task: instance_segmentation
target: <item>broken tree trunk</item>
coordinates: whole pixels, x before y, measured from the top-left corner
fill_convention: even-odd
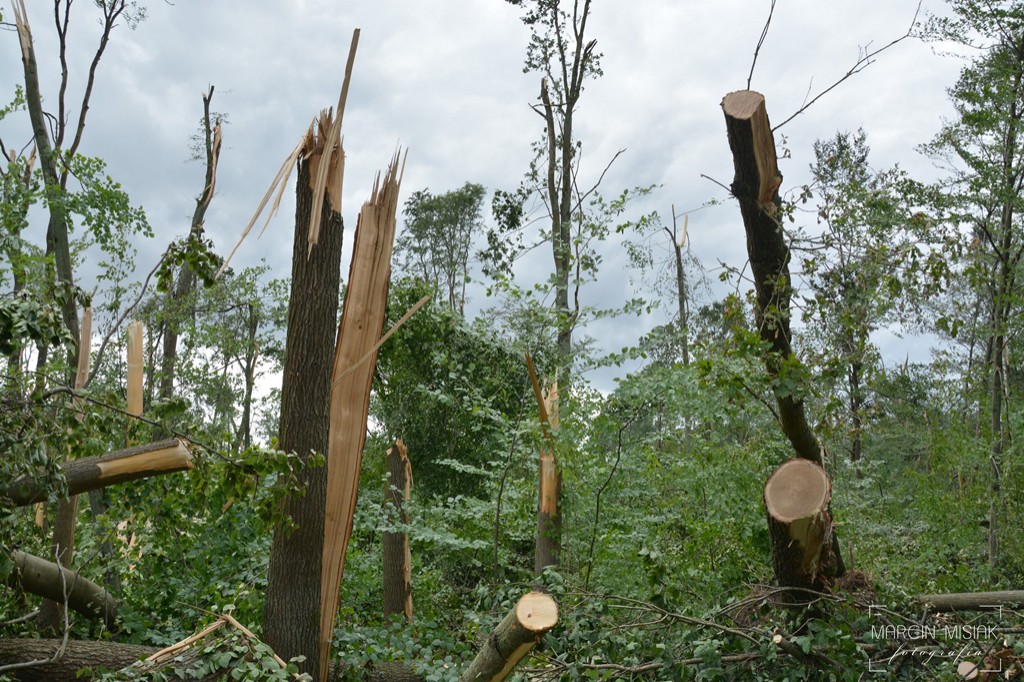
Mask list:
[[[770,375],[776,379],[785,365],[799,362],[793,355],[790,339],[790,303],[792,292],[789,267],[790,253],[780,221],[781,201],[778,191],[782,178],[778,169],[775,145],[763,95],[752,91],[738,91],[726,95],[722,102],[730,148],[733,156],[735,173],[731,191],[739,203],[747,240],[747,249],[756,291],[755,317],[761,339],[769,346],[764,362]],[[825,463],[824,449],[809,425],[802,396],[776,389],[775,394],[779,423],[797,456],[821,466]],[[824,551],[832,555],[821,562],[828,572],[824,577],[830,579],[842,575],[845,570],[837,537],[832,532],[830,546]]]
[[[384,325],[394,243],[399,192],[404,165],[396,152],[382,181],[378,175],[368,201],[363,204],[358,219],[347,287],[334,359],[330,399],[330,428],[327,461],[326,510],[322,560],[319,665],[321,682],[326,680],[328,659],[347,547],[352,531],[362,456],[366,436],[371,388],[382,329]]]
[[[994,610],[1001,606],[1012,607],[1024,607],[1024,591],[1003,591],[968,593],[928,594],[915,597],[917,601],[926,605],[934,612],[950,612],[972,610]]]
[[[460,682],[502,682],[548,630],[558,623],[558,606],[549,595],[539,592],[531,592],[521,597],[514,608],[499,624],[489,636],[473,662],[465,669],[460,677]]]
[[[548,391],[542,391],[531,355],[526,354],[526,361],[537,404],[544,439],[539,454],[539,497],[535,543],[535,573],[540,576],[548,566],[559,566],[561,547],[561,537],[562,527],[559,503],[561,492],[562,478],[554,452],[555,439],[553,433],[558,427],[558,386],[556,381],[548,387]]]
[[[167,473],[191,469],[193,457],[185,442],[179,439],[172,439],[110,452],[100,456],[68,461],[62,465],[67,483],[68,492],[71,496],[115,484]],[[47,490],[32,478],[22,478],[11,483],[3,494],[15,506],[23,506],[46,500]]]
[[[106,589],[72,571],[55,563],[15,549],[10,556],[16,570],[8,581],[26,592],[43,597],[62,607],[66,603],[68,608],[91,619],[102,621],[108,629],[115,630],[118,607],[117,602]]]
[[[383,537],[383,600],[385,618],[389,620],[392,614],[403,614],[406,622],[413,622],[413,610],[411,576],[411,555],[408,533],[403,530],[398,532],[384,532]],[[389,514],[393,511],[392,521],[405,526],[410,522],[408,507],[411,495],[412,476],[406,446],[400,438],[387,452],[385,463],[388,479],[384,505]]]
[[[773,564],[776,576],[781,586],[821,592],[827,585],[825,581],[830,574],[832,524],[829,508],[831,489],[829,478],[825,470],[813,462],[796,458],[783,463],[766,482],[763,495],[771,541]],[[808,595],[795,592],[791,595],[793,601],[806,603]]]
[[[77,495],[72,494],[58,502],[52,535],[51,554],[64,566],[71,567],[74,551],[76,526],[79,506]],[[86,307],[82,318],[78,345],[77,368],[74,377],[74,391],[80,391],[87,383],[89,372],[91,341],[92,310]],[[61,627],[63,619],[63,608],[59,602],[44,598],[39,611],[38,622],[44,628],[56,629]],[[77,398],[72,398],[72,405],[78,407]],[[79,422],[83,419],[83,411],[77,415]],[[68,460],[66,466],[73,460]]]
[[[326,454],[328,442],[331,364],[336,340],[343,228],[340,203],[344,152],[329,135],[333,121],[326,111],[310,128],[304,138],[296,188],[296,206],[291,285],[282,386],[279,448],[307,461],[313,453]],[[320,579],[326,493],[326,472],[324,467],[305,466],[298,476],[306,495],[287,497],[282,509],[296,525],[296,529],[276,528],[270,554],[267,591],[263,615],[265,641],[285,660],[306,656],[299,669],[317,678],[319,661],[316,655],[321,592]],[[330,189],[323,200],[318,245],[309,251],[309,223],[313,208],[315,176],[321,155],[328,152],[335,160],[326,180]]]

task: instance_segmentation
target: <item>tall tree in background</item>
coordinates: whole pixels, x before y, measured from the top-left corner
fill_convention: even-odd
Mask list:
[[[452,310],[462,313],[465,305],[469,260],[473,238],[482,228],[482,204],[486,191],[483,186],[467,182],[461,188],[436,195],[425,189],[414,193],[405,203],[405,231],[397,240],[395,251],[399,261],[409,273],[419,277],[447,296],[447,302]]]
[[[846,416],[838,420],[849,427],[849,460],[856,464],[863,454],[863,432],[869,385],[879,354],[870,336],[896,308],[904,291],[903,268],[914,248],[905,229],[911,211],[905,203],[910,200],[906,178],[899,168],[875,172],[868,163],[869,149],[863,129],[855,133],[838,133],[832,138],[814,143],[815,161],[811,168],[813,190],[818,194],[818,221],[822,232],[807,239],[800,263],[814,296],[806,300],[805,317],[814,321],[826,371],[835,374],[846,396],[840,411]]]
[[[956,84],[949,91],[957,117],[946,124],[927,150],[937,157],[950,159],[957,165],[952,180],[953,221],[968,228],[964,235],[968,241],[964,278],[984,293],[982,305],[986,343],[983,366],[988,380],[987,407],[991,482],[988,536],[989,565],[994,569],[999,565],[999,523],[1002,505],[1002,459],[1009,440],[1007,400],[1010,394],[1009,334],[1021,310],[1019,269],[1024,250],[1021,216],[1024,205],[1024,147],[1021,143],[1024,123],[1024,2],[981,3],[959,0],[951,3],[953,16],[933,19],[928,28],[931,37],[977,48],[980,41],[986,47],[965,65]]]
[[[145,17],[145,11],[134,2],[123,0],[105,0],[96,4],[100,12],[100,39],[88,67],[81,104],[73,115],[67,101],[70,70],[67,54],[72,0],[58,0],[53,3],[54,24],[56,28],[61,76],[56,102],[57,111],[49,117],[44,110],[38,63],[24,0],[17,0],[13,6],[21,50],[26,102],[46,193],[49,216],[46,234],[47,278],[52,284],[53,297],[61,303],[63,323],[77,343],[68,346],[68,386],[76,386],[75,370],[80,364],[80,334],[78,310],[80,296],[75,283],[70,242],[72,205],[68,195],[68,184],[83,137],[97,70],[114,28],[121,21],[133,27]],[[74,547],[74,532],[78,506],[76,496],[59,503],[52,544],[54,553],[63,564],[70,565]],[[59,607],[55,602],[45,601],[40,612],[40,621],[51,627],[59,626]],[[40,369],[48,357],[44,345],[37,356]],[[47,120],[53,121],[52,135]],[[93,225],[101,230],[111,226]]]
[[[523,11],[522,20],[531,30],[524,70],[541,74],[540,103],[533,108],[545,121],[544,139],[526,180],[517,196],[502,192],[495,193],[495,205],[502,227],[519,227],[522,220],[522,202],[534,192],[541,198],[551,224],[544,237],[550,244],[553,260],[554,307],[557,318],[558,382],[563,395],[570,389],[573,352],[573,335],[580,313],[578,292],[570,299],[574,279],[579,281],[580,269],[587,265],[579,259],[582,240],[573,235],[584,228],[583,202],[597,187],[585,192],[577,184],[579,168],[579,143],[574,130],[576,112],[586,79],[600,75],[600,55],[595,51],[596,40],[586,40],[586,30],[591,8],[591,0],[573,0],[570,12],[560,0],[506,0]]]

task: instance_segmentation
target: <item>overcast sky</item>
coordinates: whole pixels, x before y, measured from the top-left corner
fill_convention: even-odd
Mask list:
[[[146,211],[158,238],[140,247],[139,268],[148,272],[168,241],[186,234],[205,170],[189,162],[189,142],[202,113],[201,93],[215,84],[214,110],[228,114],[216,196],[205,220],[208,233],[224,254],[232,246],[279,166],[318,111],[336,103],[353,28],[362,28],[343,132],[347,156],[343,208],[349,245],[359,207],[398,144],[409,149],[402,198],[423,187],[439,193],[472,180],[492,190],[515,188],[531,160],[530,144],[542,133],[542,121],[528,106],[538,100],[540,77],[521,70],[528,36],[516,9],[501,0],[294,0],[286,3],[263,0],[153,0],[147,20],[134,31],[118,27],[100,67],[82,152],[106,159],[110,173]],[[588,84],[578,107],[576,132],[583,145],[582,180],[595,179],[618,149],[626,150],[606,175],[602,188],[609,195],[640,184],[660,186],[636,212],[698,209],[711,199],[724,204],[692,213],[688,227],[693,251],[710,270],[721,261],[740,268],[747,259],[738,208],[710,177],[728,186],[733,171],[720,104],[725,93],[745,88],[754,48],[768,13],[769,0],[595,0],[587,36],[597,40],[605,76]],[[780,161],[784,191],[805,183],[813,140],[864,126],[876,169],[898,163],[921,178],[935,177],[936,171],[914,149],[931,138],[950,109],[944,90],[954,82],[962,64],[910,39],[881,54],[875,64],[843,84],[779,131],[791,156]],[[780,0],[751,85],[766,96],[770,119],[777,124],[851,68],[866,45],[875,49],[907,32],[918,0]],[[261,240],[249,239],[232,264],[241,267],[265,259],[281,277],[289,274],[293,204],[289,201]],[[55,103],[58,74],[50,2],[27,0],[47,103]],[[77,101],[98,31],[91,2],[73,6],[71,46],[72,102]],[[584,293],[584,303],[613,304],[635,294],[621,246],[608,243],[600,282]],[[611,350],[633,343],[656,319],[593,325],[585,331]],[[21,77],[16,34],[0,32],[0,99],[6,100]],[[0,121],[0,139],[16,149],[30,141],[25,116]],[[527,281],[545,276],[550,257],[540,253],[518,273]],[[909,347],[906,341],[883,337],[885,355],[901,362]],[[925,0],[922,12],[945,12],[938,0]],[[609,372],[594,378],[604,389],[611,386]],[[478,289],[472,293],[475,305],[489,305]]]

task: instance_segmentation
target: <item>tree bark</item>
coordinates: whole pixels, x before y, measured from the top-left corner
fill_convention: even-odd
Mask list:
[[[62,465],[70,496],[112,485],[157,475],[191,469],[193,456],[183,440],[173,439],[110,452],[101,456],[68,461]],[[48,491],[33,479],[21,478],[8,485],[4,495],[14,506],[24,506],[46,500]]]
[[[1016,591],[1005,591],[966,593],[933,594],[919,595],[915,597],[917,601],[928,606],[932,612],[946,612],[995,609],[1001,606],[1018,608],[1024,606],[1024,591],[1018,590]]]
[[[63,655],[58,660],[11,671],[16,679],[25,682],[79,682],[85,678],[77,673],[84,668],[96,671],[101,668],[120,669],[156,652],[157,648],[104,641],[83,641],[69,640]],[[0,667],[34,661],[46,661],[54,656],[61,646],[62,639],[0,639]]]
[[[317,168],[324,145],[311,126],[305,140],[304,160],[300,160],[296,191],[296,211],[291,285],[282,386],[279,449],[297,454],[305,462],[312,453],[327,454],[331,376],[337,330],[343,226],[341,215],[328,196],[323,201],[318,245],[310,251],[308,244],[310,218],[312,211],[311,169]],[[321,609],[321,573],[326,493],[326,472],[324,467],[306,467],[299,476],[306,494],[287,498],[282,509],[297,526],[293,531],[282,527],[275,530],[268,570],[268,581],[263,616],[265,640],[285,661],[300,655],[307,657],[299,668],[319,680],[319,616]]]
[[[747,240],[747,249],[756,291],[755,316],[760,335],[770,349],[764,360],[769,373],[776,378],[786,362],[792,361],[790,318],[791,285],[789,267],[790,253],[780,221],[781,200],[778,191],[782,178],[777,166],[776,150],[763,95],[752,91],[739,91],[727,94],[722,103],[735,172],[731,190],[739,203]],[[781,429],[790,442],[797,456],[824,467],[825,451],[808,423],[803,398],[776,390],[775,395]],[[837,535],[831,533],[833,561],[827,563],[829,578],[841,576],[845,571]]]
[[[773,566],[779,586],[823,592],[828,586],[828,577],[834,574],[832,551],[832,523],[829,508],[831,485],[826,471],[813,462],[796,458],[783,463],[767,481],[763,494],[771,543]],[[794,590],[789,596],[791,601],[799,603],[808,601],[809,594]]]
[[[747,247],[756,293],[755,315],[761,338],[768,343],[770,351],[765,361],[771,374],[777,377],[782,363],[792,358],[790,319],[791,282],[789,268],[790,253],[780,222],[781,201],[778,192],[782,177],[778,170],[774,141],[762,94],[750,91],[739,91],[728,94],[722,101],[735,170],[731,191],[739,203],[747,239]],[[822,447],[808,424],[802,398],[777,393],[776,398],[781,426],[797,455],[823,466]]]
[[[548,630],[558,623],[558,607],[554,600],[545,593],[531,592],[522,597],[511,612],[505,617],[488,637],[477,656],[460,676],[460,682],[502,682]]]
[[[10,556],[16,568],[9,581],[26,592],[40,596],[62,606],[66,601],[67,607],[89,618],[102,621],[109,630],[115,630],[118,607],[117,603],[106,589],[70,570],[59,566],[55,563],[23,552],[15,549]]]
[[[413,612],[411,573],[411,555],[408,532],[384,532],[383,537],[383,595],[385,620],[395,614],[403,614],[406,622],[413,622]],[[384,503],[386,511],[394,510],[394,521],[407,526],[410,520],[408,509],[412,482],[411,467],[404,442],[400,439],[387,451],[385,463],[388,479]]]

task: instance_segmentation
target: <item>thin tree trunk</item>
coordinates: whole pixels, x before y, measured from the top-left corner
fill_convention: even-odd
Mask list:
[[[407,622],[412,622],[413,616],[411,573],[411,555],[408,532],[403,530],[394,532],[388,531],[383,534],[383,598],[385,620],[389,619],[394,614],[402,614]],[[411,495],[412,476],[410,463],[404,442],[399,439],[386,453],[385,466],[388,477],[384,506],[386,512],[396,524],[408,525],[410,520],[408,508]]]

